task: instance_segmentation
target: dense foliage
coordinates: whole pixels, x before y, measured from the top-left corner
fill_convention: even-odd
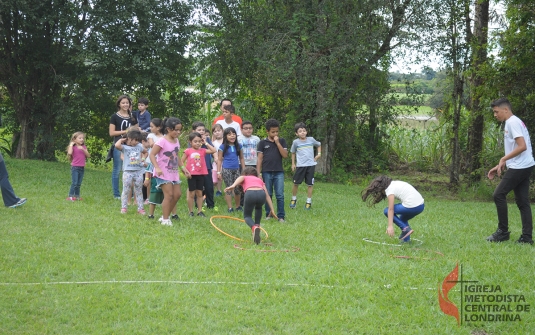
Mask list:
[[[43,159],[54,159],[54,150],[66,144],[70,135],[75,131],[86,131],[101,137],[107,137],[109,116],[115,111],[114,100],[121,93],[128,92],[149,97],[152,102],[151,109],[160,114],[173,110],[192,111],[195,104],[192,98],[184,89],[189,83],[190,61],[184,55],[190,33],[188,24],[192,7],[183,2],[170,0],[125,1],[81,0],[44,1],[38,0],[0,1],[0,82],[6,89],[1,99],[12,108],[4,108],[4,121],[14,135],[16,156],[20,158],[36,157]]]

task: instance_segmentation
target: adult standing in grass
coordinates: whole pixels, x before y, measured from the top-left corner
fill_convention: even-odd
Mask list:
[[[498,221],[498,227],[495,233],[488,237],[486,241],[495,242],[499,242],[509,240],[510,234],[508,227],[508,210],[506,196],[513,189],[515,196],[515,200],[520,212],[522,224],[522,233],[517,242],[522,243],[533,244],[532,233],[533,227],[532,218],[532,214],[529,197],[529,186],[530,176],[535,165],[529,133],[527,128],[523,122],[512,113],[512,108],[510,102],[505,98],[499,98],[491,103],[491,107],[494,113],[494,117],[501,122],[505,122],[504,131],[504,143],[505,155],[499,161],[499,163],[488,172],[488,178],[493,179],[495,175],[501,176],[502,170],[507,166],[507,170],[501,181],[494,191],[494,201],[497,209]]]
[[[8,173],[5,164],[4,159],[0,151],[0,187],[5,207],[15,208],[20,206],[27,202],[27,198],[20,198],[16,196],[12,187],[10,183]]]
[[[402,230],[399,238],[401,242],[410,242],[410,236],[413,232],[408,221],[424,211],[424,200],[420,193],[411,185],[407,182],[394,180],[387,176],[382,175],[376,178],[371,182],[367,188],[362,191],[362,200],[372,206],[387,198],[389,206],[384,209],[384,214],[388,219],[388,226],[386,232],[390,237],[394,237],[394,231],[393,224],[395,224]],[[400,199],[401,203],[395,204],[395,198]],[[366,200],[371,197],[369,201]]]
[[[132,101],[130,97],[126,95],[121,95],[116,101],[117,112],[111,116],[109,127],[109,134],[113,139],[113,145],[122,137],[126,137],[127,129],[132,125],[137,124],[137,121],[130,111],[132,106]],[[121,194],[119,190],[119,175],[122,169],[122,164],[121,153],[117,148],[113,148],[113,153],[112,187],[114,199],[121,199]]]

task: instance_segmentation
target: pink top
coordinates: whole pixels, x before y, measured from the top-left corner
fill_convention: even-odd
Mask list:
[[[71,166],[78,167],[85,167],[86,163],[86,158],[85,154],[83,150],[79,149],[77,145],[73,145],[72,150],[72,159]],[[83,148],[87,150],[86,146],[82,145]]]
[[[192,148],[187,148],[184,153],[186,156],[186,168],[190,173],[192,175],[207,175],[208,173],[205,157],[206,155],[206,149],[201,147],[198,151]]]
[[[158,140],[155,144],[161,148],[157,155],[157,161],[158,165],[162,172],[162,175],[155,177],[168,181],[180,181],[178,170],[179,164],[179,155],[180,145],[178,139],[173,143],[169,142],[164,136]]]
[[[265,185],[262,179],[259,178],[255,176],[244,176],[244,180],[242,184],[244,191],[246,191],[250,188],[253,187],[257,187],[261,188]]]

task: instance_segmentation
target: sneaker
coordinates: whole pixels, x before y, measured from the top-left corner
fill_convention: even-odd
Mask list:
[[[252,228],[253,240],[254,243],[258,245],[259,244],[261,240],[260,236],[260,232],[261,230],[258,225],[254,225]]]
[[[119,196],[115,196],[114,199],[116,199],[120,200],[122,198]]]
[[[177,214],[173,214],[172,216],[171,214],[171,219],[174,220],[179,220],[179,216]]]
[[[296,204],[297,200],[295,199],[296,200],[292,200],[290,201],[290,205],[289,207],[293,209],[297,208],[296,207]]]
[[[228,213],[234,213],[234,209],[233,208],[229,208],[228,211]]]
[[[202,217],[206,217],[206,216],[203,212],[199,212],[197,215],[197,216]]]
[[[195,216],[193,212],[190,212],[189,215],[190,217],[194,217]]]
[[[273,217],[270,216],[267,216],[266,215],[265,220],[269,220]]]
[[[222,196],[222,192],[221,191],[217,191],[215,195],[216,196]]]
[[[281,223],[285,223],[286,222],[284,218],[280,218],[277,220]]]
[[[77,200],[76,199],[75,197],[67,197],[66,200],[69,201],[73,202]]]
[[[399,237],[399,239],[405,241],[405,242],[409,242],[410,240],[410,236],[414,231],[409,227],[411,226],[406,226],[402,231]]]
[[[148,215],[147,218],[150,219],[154,219],[154,215]]]
[[[81,201],[84,199],[80,197],[76,198],[74,198],[76,199],[74,200]]]
[[[516,241],[516,243],[523,244],[528,244],[533,245],[534,243],[535,242],[531,239],[528,239],[522,236]]]
[[[25,198],[21,198],[18,202],[13,205],[9,206],[9,208],[16,208],[20,206],[21,206],[26,203],[27,199]]]
[[[240,206],[236,208],[236,212],[243,212],[243,208],[244,207]]]
[[[121,211],[122,215],[123,214],[127,213],[127,208],[122,208]]]
[[[143,215],[147,214],[146,213],[144,209],[140,209],[136,212],[138,212],[138,214]]]
[[[505,232],[500,229],[497,229],[495,233],[494,233],[485,239],[490,242],[500,242],[509,240],[510,236],[510,232]]]
[[[306,203],[304,207],[306,211],[307,210],[310,210],[311,208],[311,203]]]
[[[167,226],[173,226],[172,221],[169,219],[162,219],[161,224]]]

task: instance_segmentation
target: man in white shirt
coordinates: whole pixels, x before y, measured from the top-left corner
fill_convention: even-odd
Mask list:
[[[506,196],[512,190],[514,191],[516,204],[520,211],[522,226],[522,234],[516,243],[522,243],[533,244],[532,233],[533,227],[532,218],[532,214],[529,197],[529,188],[530,176],[535,165],[535,161],[532,154],[532,148],[529,134],[526,126],[519,118],[512,114],[512,108],[510,102],[505,98],[500,98],[491,103],[495,118],[501,122],[505,122],[504,133],[504,138],[505,156],[502,157],[497,165],[488,172],[488,178],[493,179],[495,175],[500,176],[505,166],[507,170],[500,183],[495,190],[494,195],[494,200],[496,205],[498,217],[498,228],[495,233],[488,237],[486,241],[495,242],[500,242],[509,240],[510,234],[508,227],[508,212]]]

